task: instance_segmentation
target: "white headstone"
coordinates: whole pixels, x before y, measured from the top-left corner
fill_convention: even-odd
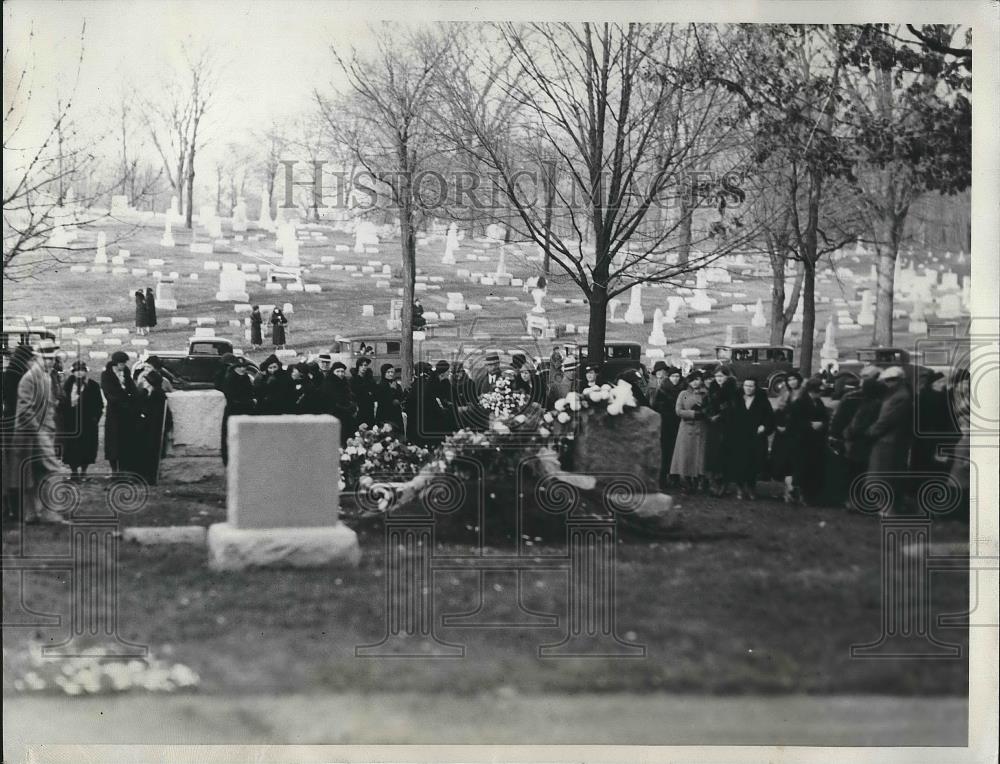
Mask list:
[[[609,301],[608,306],[608,323],[619,323],[624,322],[622,318],[616,316],[617,311],[621,305],[621,301],[617,298]]]
[[[105,265],[108,263],[107,250],[107,237],[105,232],[102,231],[97,233],[97,245],[94,263],[98,265]]]
[[[648,339],[648,344],[657,347],[661,347],[666,346],[667,340],[663,330],[664,318],[663,311],[659,308],[655,308],[653,316],[653,328]]]
[[[751,319],[751,325],[755,328],[764,328],[767,324],[767,319],[765,315],[762,300],[758,299],[755,305],[754,314]]]
[[[640,325],[644,323],[644,317],[641,304],[641,285],[637,284],[631,288],[630,295],[630,303],[624,317],[625,322],[634,325]]]
[[[541,303],[546,295],[546,290],[537,288],[531,291],[535,304],[531,311],[533,314],[541,314],[545,313],[545,309]]]
[[[250,299],[246,289],[246,281],[245,274],[238,270],[227,270],[220,271],[220,285],[219,290],[215,297],[219,301],[225,301],[246,302]]]
[[[871,290],[864,290],[862,293],[862,304],[858,313],[857,322],[858,326],[873,326],[875,322],[874,307],[874,296]]]
[[[157,310],[177,310],[177,300],[174,291],[174,281],[168,279],[159,281],[156,287],[155,298]]]
[[[266,185],[262,185],[261,192],[261,202],[260,213],[258,223],[258,227],[264,230],[269,231],[273,230],[273,221],[270,212],[270,196]]]
[[[240,233],[245,233],[248,228],[247,214],[245,201],[241,198],[239,198],[234,208],[232,218],[232,231]]]
[[[442,264],[452,265],[456,263],[455,256],[455,252],[459,246],[459,241],[457,233],[457,224],[451,222],[446,238],[445,253],[442,259]]]
[[[160,241],[160,245],[166,247],[172,247],[176,245],[172,234],[171,225],[171,219],[168,214],[165,218],[165,226],[163,235]]]
[[[832,315],[826,326],[824,343],[821,349],[820,357],[822,362],[835,361],[839,360],[839,350],[836,343],[836,329],[837,325]]]

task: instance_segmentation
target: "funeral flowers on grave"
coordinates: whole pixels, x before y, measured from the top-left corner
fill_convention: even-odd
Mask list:
[[[343,450],[340,457],[341,478],[339,486],[341,490],[353,491],[370,483],[375,479],[391,482],[402,482],[417,474],[430,455],[428,449],[401,442],[395,435],[392,426],[387,424],[380,428],[362,424]]]
[[[495,423],[502,424],[524,409],[528,402],[528,397],[523,393],[512,389],[510,379],[503,377],[496,382],[495,389],[491,392],[481,395],[478,404],[485,409]]]

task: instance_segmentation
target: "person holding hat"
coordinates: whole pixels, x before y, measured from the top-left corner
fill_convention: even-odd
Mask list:
[[[887,391],[881,403],[877,419],[867,430],[867,435],[872,445],[868,465],[868,473],[871,478],[887,482],[891,489],[891,502],[884,510],[888,513],[898,512],[903,506],[902,483],[898,475],[907,470],[914,426],[913,398],[906,380],[906,374],[902,367],[894,366],[881,371],[880,381]]]
[[[403,408],[404,392],[396,376],[396,371],[393,363],[383,363],[380,368],[380,379],[376,386],[375,397],[375,424],[380,427],[389,424],[400,438],[404,433]]]
[[[165,453],[168,433],[172,430],[172,418],[165,393],[162,386],[163,378],[158,371],[152,370],[143,377],[138,386],[136,447],[135,470],[149,485],[157,485],[160,461]]]
[[[654,379],[656,384],[651,397],[651,407],[660,414],[661,422],[661,464],[659,480],[661,489],[667,489],[671,481],[670,474],[670,467],[680,422],[676,409],[677,399],[683,389],[680,369],[668,366],[664,361],[657,361],[654,365]]]
[[[829,421],[829,413],[821,399],[823,383],[819,378],[810,378],[803,387],[803,393],[789,405],[787,421],[790,448],[792,475],[792,490],[790,496],[787,487],[784,498],[787,503],[802,503],[808,506],[817,504],[820,499],[824,481],[826,437]]]
[[[56,425],[57,393],[54,387],[51,372],[55,364],[58,347],[52,340],[44,339],[36,347],[32,359],[18,384],[15,424],[15,446],[12,456],[15,475],[14,485],[6,487],[20,490],[22,518],[25,523],[64,523],[63,517],[45,505],[43,487],[48,476],[61,470],[56,454]]]
[[[87,469],[97,461],[99,433],[99,423],[104,410],[104,402],[99,384],[88,377],[88,365],[80,359],[71,365],[71,374],[64,384],[58,408],[59,429],[62,435],[60,440],[62,462],[71,468],[71,480],[77,482],[86,477]]]
[[[669,472],[683,481],[683,490],[688,493],[696,491],[700,483],[704,481],[705,471],[704,467],[705,451],[706,425],[704,410],[706,395],[700,373],[694,372],[687,377],[687,388],[679,393],[675,406],[675,411],[680,421]]]
[[[129,461],[133,448],[135,433],[136,410],[135,405],[137,390],[135,383],[127,366],[128,356],[124,351],[114,351],[101,376],[100,385],[107,404],[105,419],[104,444],[104,454],[111,467],[112,472],[128,471],[131,465]]]
[[[286,343],[286,327],[288,324],[288,320],[280,307],[275,306],[270,317],[269,322],[272,332],[272,345],[278,349],[283,349]]]

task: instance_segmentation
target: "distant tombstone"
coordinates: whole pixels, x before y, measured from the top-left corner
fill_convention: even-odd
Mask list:
[[[503,228],[500,224],[494,223],[487,226],[486,231],[486,237],[495,242],[503,242],[505,237]]]
[[[390,315],[386,322],[387,328],[389,330],[402,330],[402,322],[401,320],[403,300],[393,299],[390,304]]]
[[[205,224],[207,233],[210,239],[215,240],[221,239],[223,235],[221,224],[221,220],[217,216],[213,215]]]
[[[866,254],[866,250],[864,245],[859,238],[856,243],[855,250],[855,255],[862,256]]]
[[[128,197],[124,195],[115,195],[111,197],[110,214],[115,215],[123,214],[130,211]]]
[[[875,322],[874,307],[874,298],[871,290],[865,290],[862,294],[862,304],[857,317],[857,324],[860,326],[873,326]]]
[[[820,356],[822,362],[833,361],[839,360],[839,350],[836,343],[836,323],[832,316],[826,325],[824,343],[821,349]]]
[[[379,243],[377,228],[371,221],[362,221],[357,226],[355,233],[355,238],[354,253],[363,255],[368,247],[377,247]]]
[[[250,299],[246,289],[246,281],[245,274],[238,270],[222,270],[220,273],[220,286],[215,298],[217,301],[225,301],[246,302]]]
[[[160,241],[160,245],[166,247],[175,247],[175,242],[172,234],[170,217],[169,215],[165,217],[165,226],[163,234]]]
[[[692,297],[688,299],[688,304],[691,309],[697,312],[709,312],[712,308],[712,300],[708,297],[706,289],[700,288],[696,288]]]
[[[749,332],[748,327],[744,324],[726,325],[726,345],[744,344],[749,342]]]
[[[229,421],[229,441],[227,522],[213,525],[208,530],[209,567],[216,570],[237,570],[249,567],[312,567],[336,564],[353,567],[359,563],[361,555],[355,532],[340,523],[337,516],[340,451],[340,422],[331,416],[290,415],[286,416],[234,416]],[[273,457],[276,448],[282,452],[299,454],[292,464],[277,466]],[[315,474],[323,474],[325,479],[316,481]]]
[[[534,307],[532,308],[531,313],[536,314],[545,314],[545,309],[542,304],[542,303],[546,295],[546,290],[537,288],[532,291],[532,297],[535,303]]]
[[[281,266],[294,268],[300,266],[299,248],[299,244],[294,223],[290,223],[278,230],[281,238],[279,243],[282,249],[282,255]]]
[[[709,285],[709,278],[706,269],[702,268],[697,271],[696,278],[696,289],[707,289]]]
[[[615,315],[616,314],[621,305],[621,301],[617,299],[611,299],[608,304],[608,323],[622,323],[623,319]]]
[[[962,305],[960,295],[955,293],[945,294],[942,298],[941,297],[937,313],[938,318],[950,319],[962,316]]]
[[[625,322],[634,325],[640,325],[644,323],[644,317],[641,304],[641,285],[637,284],[631,288],[630,295],[630,303],[624,317]]]
[[[923,304],[918,300],[914,302],[910,315],[910,319],[908,327],[908,333],[915,335],[925,335],[927,332],[927,326],[925,312]]]
[[[164,279],[157,283],[155,295],[155,301],[157,309],[171,311],[177,309],[177,300],[174,291],[174,280]]]
[[[445,253],[442,260],[442,264],[452,265],[456,263],[455,257],[455,253],[459,246],[459,240],[457,232],[457,224],[453,222],[449,226],[446,238]]]
[[[463,311],[466,307],[464,297],[461,292],[455,293],[448,292],[447,295],[448,301],[446,307],[446,311]]]
[[[266,185],[262,185],[261,192],[261,197],[260,212],[258,222],[258,227],[266,231],[273,231],[274,224],[270,212],[270,195]]]
[[[105,232],[102,231],[97,233],[97,246],[95,255],[94,264],[101,265],[105,265],[108,263],[107,250],[107,237]]]
[[[958,291],[960,288],[958,278],[958,274],[952,271],[941,273],[941,280],[940,289],[946,291]]]
[[[762,300],[758,299],[755,305],[754,313],[751,319],[751,326],[755,328],[765,328],[767,325],[767,319],[764,310]]]
[[[662,347],[667,345],[667,339],[663,330],[664,318],[664,312],[659,308],[655,308],[653,316],[653,327],[648,339],[648,344],[657,347]]]
[[[171,199],[170,207],[167,211],[166,216],[169,221],[172,218],[176,220],[181,218],[179,202],[178,196],[174,195]]]
[[[245,200],[239,198],[234,208],[232,218],[232,231],[240,233],[245,233],[248,229],[248,224],[246,206]]]

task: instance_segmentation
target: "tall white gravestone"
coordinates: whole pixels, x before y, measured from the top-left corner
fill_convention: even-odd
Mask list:
[[[446,240],[445,253],[442,259],[442,264],[452,265],[456,263],[455,257],[455,253],[459,246],[459,242],[457,230],[457,226],[454,222],[450,224],[447,233]]]
[[[105,232],[102,231],[97,233],[97,246],[95,255],[94,264],[99,265],[105,265],[108,263],[107,250],[107,237]]]
[[[160,241],[160,245],[166,247],[172,247],[176,245],[172,234],[171,225],[171,220],[168,214],[165,218],[165,226],[163,234]]]
[[[233,210],[232,223],[232,230],[237,233],[245,233],[248,229],[248,224],[246,206],[245,200],[239,198]]]
[[[653,316],[653,328],[648,339],[648,344],[657,347],[662,347],[667,345],[667,340],[663,329],[664,319],[663,311],[659,308],[655,308]]]
[[[624,317],[625,322],[634,325],[639,325],[644,323],[644,317],[641,304],[641,286],[637,284],[631,288],[630,295],[630,303]]]

